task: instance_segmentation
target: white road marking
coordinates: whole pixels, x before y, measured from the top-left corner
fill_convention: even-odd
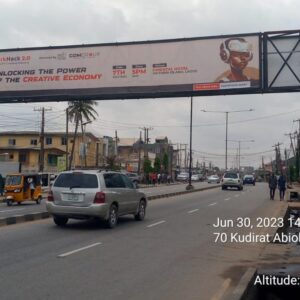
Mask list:
[[[239,197],[241,195],[237,194],[236,193],[235,197]]]
[[[90,248],[93,247],[103,244],[100,241],[99,243],[95,243],[81,248],[68,252],[58,255],[58,257],[62,258],[73,254],[79,252]]]
[[[227,201],[231,199],[232,198],[228,198],[224,199],[224,201]]]
[[[212,203],[207,206],[212,206],[218,204],[216,202],[214,203]]]
[[[157,222],[153,224],[147,226],[147,228],[150,228],[161,224],[167,222],[164,220]]]
[[[187,212],[190,214],[198,211],[200,209],[195,209]]]
[[[21,208],[19,209],[15,209],[1,210],[0,213],[9,212],[11,212],[23,210],[26,208]]]

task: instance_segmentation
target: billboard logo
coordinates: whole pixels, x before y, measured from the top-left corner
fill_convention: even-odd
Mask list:
[[[60,60],[65,60],[67,57],[66,53],[64,51],[63,53],[57,54],[57,59]]]
[[[100,55],[100,52],[80,52],[78,53],[73,53],[69,54],[69,58],[81,59],[90,58],[94,58]]]
[[[21,56],[0,56],[0,62],[12,62],[21,61]]]

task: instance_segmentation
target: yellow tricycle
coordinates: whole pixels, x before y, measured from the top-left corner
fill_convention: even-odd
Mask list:
[[[34,201],[38,204],[40,204],[42,199],[41,176],[38,174],[29,174],[15,173],[13,174],[8,174],[6,177],[4,191],[5,200],[8,206],[11,206],[14,202],[20,204],[25,201],[30,201],[28,200]]]

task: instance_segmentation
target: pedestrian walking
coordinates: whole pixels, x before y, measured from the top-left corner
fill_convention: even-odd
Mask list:
[[[278,186],[280,198],[280,201],[284,200],[285,193],[286,187],[286,178],[283,174],[282,172],[278,180]]]
[[[270,200],[274,200],[275,192],[277,185],[277,179],[274,173],[271,173],[271,175],[269,179],[269,184],[270,196]]]
[[[161,178],[162,178],[160,173],[158,173],[157,176],[157,181],[159,185],[161,182]]]

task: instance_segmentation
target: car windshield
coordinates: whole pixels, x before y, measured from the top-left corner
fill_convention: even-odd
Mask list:
[[[238,178],[238,175],[235,173],[225,173],[224,178],[230,178],[234,179]]]
[[[64,173],[60,174],[54,183],[55,188],[56,187],[77,188],[98,188],[98,183],[97,176],[94,174],[88,174],[73,172],[75,173]]]
[[[11,175],[13,176],[8,175],[6,178],[6,180],[5,184],[8,185],[19,185],[21,184],[22,176],[18,175]]]

